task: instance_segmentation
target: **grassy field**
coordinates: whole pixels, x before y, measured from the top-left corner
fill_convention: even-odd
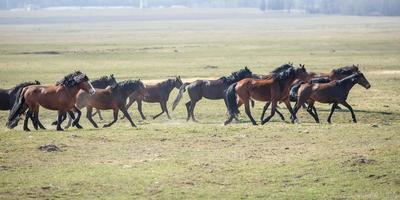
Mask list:
[[[255,10],[177,10],[96,10],[68,11],[0,12],[0,88],[9,88],[20,82],[37,79],[46,84],[52,84],[74,70],[81,70],[93,78],[112,73],[120,80],[141,78],[145,82],[150,83],[180,74],[184,80],[224,76],[247,65],[254,73],[263,74],[286,62],[304,63],[309,71],[326,72],[333,68],[358,63],[373,87],[368,90],[356,85],[349,96],[349,101],[355,110],[359,123],[353,124],[348,111],[335,112],[332,125],[326,123],[329,105],[316,104],[323,123],[317,125],[304,110],[299,113],[300,123],[294,125],[275,118],[268,125],[253,127],[243,114],[239,123],[223,127],[226,111],[222,101],[202,100],[195,110],[200,123],[186,122],[185,98],[172,114],[173,120],[168,120],[163,116],[156,120],[141,121],[134,104],[130,111],[139,128],[131,128],[126,120],[121,120],[109,129],[93,129],[85,118],[81,120],[84,130],[72,129],[59,133],[50,124],[57,114],[43,109],[40,116],[48,131],[23,132],[21,125],[10,131],[5,126],[8,112],[0,111],[0,199],[76,199],[271,199],[400,199],[400,100],[400,18],[390,17],[321,16],[274,14],[262,15]],[[157,104],[143,104],[146,117],[157,114],[160,110]],[[60,152],[43,152],[37,148],[45,144],[54,144],[61,148]],[[258,120],[263,103],[257,103],[252,113]],[[111,113],[105,111],[105,120],[99,124],[111,121]],[[171,95],[169,108],[177,93],[176,89]],[[289,113],[281,108],[287,119]],[[207,68],[208,64],[218,68]]]

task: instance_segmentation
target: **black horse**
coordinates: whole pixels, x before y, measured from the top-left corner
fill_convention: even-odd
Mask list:
[[[146,95],[144,96],[137,93],[133,93],[130,97],[129,95],[129,101],[127,105],[127,109],[136,101],[138,106],[138,110],[143,120],[147,119],[146,118],[142,112],[142,101],[150,103],[160,103],[161,109],[162,109],[161,113],[160,113],[153,117],[153,119],[157,118],[165,112],[168,118],[171,119],[167,107],[167,102],[169,98],[171,92],[174,88],[179,89],[183,84],[181,79],[180,76],[158,83],[154,85],[146,85],[145,91],[146,89]]]
[[[194,110],[197,102],[201,100],[204,97],[208,99],[215,100],[224,99],[225,94],[225,90],[232,84],[237,82],[243,79],[252,77],[252,72],[246,66],[245,68],[240,70],[241,71],[234,72],[229,76],[225,76],[220,78],[216,80],[198,80],[191,83],[186,83],[182,85],[176,98],[173,104],[173,111],[180,101],[187,86],[188,94],[189,92],[190,101],[186,103],[187,113],[187,122],[191,117],[193,121],[197,121],[194,115]]]
[[[11,110],[17,98],[17,94],[18,90],[27,86],[32,85],[38,85],[42,84],[38,81],[36,80],[33,82],[27,82],[21,83],[12,88],[8,89],[0,89],[0,110]]]

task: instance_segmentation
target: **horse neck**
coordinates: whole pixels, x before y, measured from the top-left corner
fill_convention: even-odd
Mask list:
[[[60,85],[57,87],[61,87],[70,97],[75,97],[76,95],[80,90],[80,89],[77,85],[73,87],[68,87]]]
[[[297,78],[296,77],[292,77],[294,78],[291,78],[285,81],[283,85],[282,83],[283,87],[282,89],[281,87],[282,91],[284,91],[289,90],[291,85],[294,83]]]
[[[173,89],[174,87],[175,89],[175,83],[176,82],[172,81],[167,80],[166,83],[162,84],[161,87],[163,90],[168,92],[169,94]]]
[[[103,89],[110,85],[110,84],[105,81],[99,80],[94,80],[96,81],[92,81],[91,83],[94,88],[98,88]]]
[[[339,86],[343,88],[345,92],[346,91],[348,93],[356,83],[356,81],[354,81],[354,77],[350,77],[340,80],[338,84],[339,84]]]

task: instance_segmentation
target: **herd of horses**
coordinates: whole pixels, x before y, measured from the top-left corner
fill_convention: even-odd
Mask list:
[[[251,109],[255,101],[265,102],[261,117],[261,124],[266,124],[276,113],[285,121],[284,115],[278,110],[278,104],[283,102],[289,111],[291,122],[297,122],[297,113],[303,106],[318,124],[319,120],[315,102],[332,104],[332,108],[327,120],[330,124],[332,115],[340,103],[350,110],[353,122],[357,122],[353,109],[347,101],[348,94],[354,85],[358,84],[367,89],[371,87],[368,81],[356,65],[347,66],[335,69],[328,73],[320,73],[308,72],[303,64],[296,68],[292,62],[281,66],[266,75],[253,74],[251,70],[246,67],[228,76],[224,76],[215,80],[199,80],[189,83],[183,83],[179,76],[153,85],[146,85],[140,80],[127,80],[118,82],[113,75],[105,76],[91,82],[83,72],[75,71],[53,85],[42,85],[39,81],[22,83],[8,90],[0,89],[0,110],[9,110],[7,127],[11,129],[17,126],[19,121],[24,116],[23,130],[30,131],[28,124],[30,119],[36,130],[45,128],[39,118],[39,106],[58,112],[58,117],[53,123],[59,132],[64,129],[60,126],[68,117],[68,123],[65,128],[72,126],[81,129],[79,122],[82,114],[81,109],[87,107],[86,117],[94,127],[99,128],[93,117],[97,114],[102,121],[101,110],[113,110],[113,121],[103,126],[110,128],[118,119],[119,110],[123,113],[123,117],[129,121],[132,127],[136,126],[129,114],[128,110],[133,103],[137,102],[138,110],[142,119],[147,119],[142,111],[142,102],[159,103],[161,107],[161,112],[153,117],[154,119],[165,113],[170,120],[167,104],[171,91],[175,88],[179,90],[176,98],[173,103],[172,110],[176,108],[186,91],[191,99],[186,104],[187,120],[197,121],[194,112],[197,102],[204,98],[214,100],[223,99],[228,110],[228,118],[225,122],[225,126],[238,118],[239,107],[244,105],[245,112],[253,124],[258,125],[251,113]],[[265,113],[271,105],[271,114],[265,118]],[[291,102],[296,102],[293,108]]]

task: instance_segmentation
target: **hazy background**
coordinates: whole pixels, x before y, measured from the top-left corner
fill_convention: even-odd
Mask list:
[[[277,10],[291,12],[302,12],[313,13],[334,14],[357,15],[372,15],[377,16],[381,15],[390,16],[398,16],[400,13],[400,0],[312,0],[0,0],[0,9],[7,10],[19,10],[54,9],[67,8],[96,7],[126,7],[149,8],[163,8],[167,7],[178,8],[194,7],[215,8],[230,8],[245,7],[258,8],[262,11],[267,11]]]

